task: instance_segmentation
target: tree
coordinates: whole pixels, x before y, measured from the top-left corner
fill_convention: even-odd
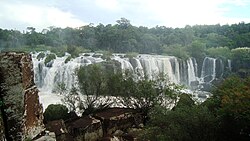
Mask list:
[[[204,43],[201,42],[196,40],[197,41],[192,42],[192,44],[188,47],[188,51],[190,55],[191,56],[195,58],[200,59],[204,57],[205,55],[205,51],[206,47]]]
[[[129,27],[130,25],[131,27],[130,21],[129,20],[125,18],[121,18],[121,19],[116,21],[119,25],[120,27],[125,29]]]
[[[246,77],[249,73],[250,75],[250,48],[244,47],[246,48],[239,48],[233,49],[231,50],[232,54],[232,65],[233,71],[239,73],[242,77]]]
[[[221,140],[249,140],[250,138],[249,136],[250,132],[250,110],[249,112],[250,104],[250,77],[246,78],[245,79],[234,76],[227,78],[213,93],[215,93],[214,94],[212,98],[213,104],[216,109],[214,110],[219,118],[220,122],[219,127],[220,131],[219,133]]]
[[[84,102],[82,107],[84,111],[84,114],[89,114],[93,113],[97,110],[103,109],[109,107],[110,103],[111,105],[109,97],[105,98],[103,97],[106,96],[107,95],[106,90],[106,78],[107,74],[105,73],[105,69],[102,69],[100,64],[92,64],[92,65],[81,67],[77,71],[77,75],[80,93],[83,95],[83,102]],[[102,97],[103,98],[105,99],[103,101]]]
[[[219,47],[215,48],[208,48],[207,51],[206,51],[209,56],[215,58],[220,58],[226,61],[231,58],[231,52],[229,48],[227,47]]]
[[[206,140],[204,141],[216,140],[216,119],[214,115],[209,110],[207,107],[195,105],[193,100],[190,97],[190,95],[182,94],[176,106],[171,111],[165,107],[161,106],[156,106],[151,110],[150,115],[151,118],[148,125],[147,125],[141,138],[143,139],[156,140],[167,140],[184,141],[182,140],[189,141],[195,141]]]
[[[62,100],[63,104],[65,104],[71,113],[72,112],[77,112],[75,111],[80,110],[84,109],[83,104],[84,101],[81,99],[78,91],[80,91],[74,86],[73,85],[69,93],[65,94],[63,99]],[[82,112],[81,110],[80,112]]]
[[[141,79],[136,78],[128,72],[122,77],[119,87],[120,86],[122,87],[118,90],[122,90],[118,93],[121,100],[119,101],[123,102],[123,105],[129,108],[133,108],[138,110],[142,115],[143,116],[144,124],[148,123],[149,117],[148,113],[149,114],[150,110],[156,106],[157,105],[163,105],[167,106],[176,104],[177,96],[181,93],[180,90],[181,90],[179,86],[174,84],[170,83],[165,75],[161,74],[158,76],[153,80],[146,77]]]
[[[182,46],[177,44],[177,45],[166,46],[162,47],[164,48],[164,53],[166,53],[168,55],[174,56],[180,58],[180,59],[184,59],[184,60],[189,58],[189,55],[187,51],[186,47]]]

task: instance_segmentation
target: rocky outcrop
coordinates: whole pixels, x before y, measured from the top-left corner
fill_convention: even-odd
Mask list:
[[[85,140],[92,141],[97,140],[103,136],[103,133],[101,121],[92,117],[88,116],[86,116],[75,120],[66,122],[66,128],[67,128],[69,133],[76,141],[80,141]]]
[[[71,140],[80,141],[86,140],[88,141],[120,139],[123,140],[133,140],[135,131],[141,130],[137,127],[141,127],[143,121],[140,113],[133,109],[121,108],[111,108],[101,111],[91,116],[85,116],[72,119],[69,119],[65,121],[61,120],[57,120],[46,123],[46,129],[51,132],[55,133],[57,141],[67,141]]]
[[[10,53],[0,53],[0,75],[1,83],[0,87],[1,91],[0,99],[2,103],[1,108],[2,113],[1,118],[3,118],[5,135],[8,140],[22,140],[26,137],[32,138],[36,136],[44,129],[43,120],[43,113],[42,106],[39,101],[38,90],[35,85],[33,80],[34,76],[32,60],[30,54],[9,52]]]
[[[136,111],[137,110],[126,108],[111,108],[104,111],[102,111],[94,115],[95,118],[100,120],[102,123],[103,124],[102,127],[104,135],[110,135],[114,134],[117,130],[121,130],[124,131],[130,128],[139,126],[139,124],[143,123],[142,117],[141,114]]]

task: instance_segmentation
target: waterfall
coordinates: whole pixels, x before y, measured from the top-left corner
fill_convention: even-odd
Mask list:
[[[201,73],[201,77],[199,79],[197,74],[198,70],[197,63],[194,58],[190,58],[186,60],[177,59],[177,58],[173,56],[151,55],[141,54],[136,57],[131,58],[127,58],[122,55],[113,54],[110,58],[119,62],[121,67],[122,71],[128,70],[132,72],[140,79],[146,76],[150,79],[154,79],[161,73],[166,74],[170,82],[172,82],[185,85],[190,88],[197,88],[197,85],[204,83],[213,81],[217,76],[215,75],[220,74],[216,71],[220,70],[220,71],[224,70],[224,66],[222,61],[212,58],[206,57],[203,62]],[[76,58],[72,59],[66,63],[65,62],[66,58],[70,55],[66,55],[62,57],[57,57],[46,66],[44,63],[46,57],[42,59],[37,59],[38,53],[32,54],[33,58],[33,62],[35,75],[35,81],[40,91],[46,92],[53,92],[53,91],[59,82],[63,82],[69,90],[71,86],[75,84],[77,79],[74,73],[77,68],[95,63],[99,63],[105,61],[98,55],[93,55],[95,53],[83,54]],[[228,67],[231,68],[230,60],[228,62]]]
[[[216,59],[214,58],[206,57],[203,62],[201,74],[201,79],[205,82],[210,82],[214,80],[216,76]]]
[[[35,82],[39,89],[44,92],[53,92],[59,83],[63,82],[68,90],[69,89],[76,83],[75,69],[81,67],[79,66],[84,66],[89,65],[93,63],[98,63],[104,61],[100,58],[95,58],[91,56],[81,56],[70,60],[69,62],[65,63],[65,61],[68,56],[68,55],[62,57],[58,57],[50,62],[48,63],[52,66],[49,67],[44,64],[45,58],[39,60],[37,57],[38,53],[34,54],[32,54],[32,58],[34,67],[35,78]]]
[[[110,58],[117,61],[121,63],[121,68],[123,71],[124,72],[126,70],[133,71],[134,70],[133,67],[129,61],[128,58],[121,58],[118,56],[114,56],[116,57]]]
[[[231,60],[228,60],[228,67],[229,71],[233,71],[232,70]]]
[[[190,58],[187,60],[188,70],[188,85],[190,85],[192,81],[196,81],[197,80],[196,75],[195,66],[196,66],[198,65],[194,65],[193,60],[194,59]]]
[[[155,58],[151,56],[145,55],[146,56],[142,56],[140,59],[141,64],[143,68],[145,76],[149,78],[150,79],[151,79],[155,78],[158,73],[159,75],[159,69],[157,65],[156,58]]]

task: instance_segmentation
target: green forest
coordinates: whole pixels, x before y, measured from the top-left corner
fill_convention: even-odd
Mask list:
[[[185,50],[185,48],[197,45],[207,48],[218,47],[227,47],[230,49],[241,47],[246,47],[250,46],[250,24],[245,22],[229,25],[203,25],[187,26],[183,28],[171,28],[163,26],[158,26],[151,28],[141,26],[137,27],[132,25],[128,19],[122,18],[116,21],[118,24],[110,25],[112,24],[105,25],[101,24],[97,25],[90,24],[77,28],[60,28],[52,26],[44,29],[38,33],[34,27],[27,27],[26,31],[9,30],[5,29],[0,29],[0,46],[1,50],[12,48],[27,47],[34,49],[43,46],[54,48],[58,47],[73,46],[80,47],[90,51],[105,50],[117,53],[135,52],[142,53],[149,53],[164,54],[170,48],[177,48]]]

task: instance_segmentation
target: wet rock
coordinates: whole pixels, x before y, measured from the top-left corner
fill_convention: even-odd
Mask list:
[[[204,91],[211,91],[213,87],[211,83],[204,83],[200,85],[202,86],[201,90]]]
[[[212,75],[208,75],[204,77],[204,82],[209,82],[213,80],[213,76]]]
[[[197,89],[199,85],[199,81],[191,81],[190,84],[190,86],[192,90]]]

